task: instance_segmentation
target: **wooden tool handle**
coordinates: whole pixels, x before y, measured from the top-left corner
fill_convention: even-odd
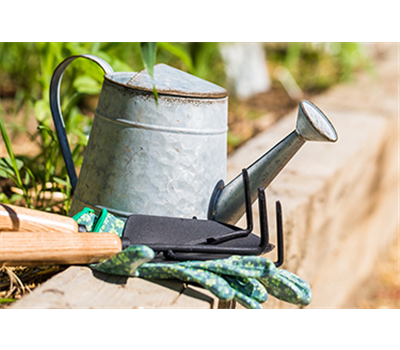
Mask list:
[[[12,205],[0,203],[0,231],[12,231],[35,232],[39,231],[42,232],[50,232],[56,231],[65,233],[68,232],[78,232],[78,225],[74,219],[61,215],[43,212],[38,210],[29,209]]]
[[[9,266],[30,265],[65,264],[88,264],[98,262],[104,258],[108,258],[121,251],[122,247],[120,238],[115,233],[94,233],[90,232],[84,233],[37,232],[16,232],[18,231],[4,232],[0,232],[0,265],[4,264]]]

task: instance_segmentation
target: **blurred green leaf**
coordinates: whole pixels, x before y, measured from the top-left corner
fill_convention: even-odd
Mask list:
[[[68,182],[64,180],[57,177],[53,177],[53,180],[57,183],[63,186],[67,186],[66,187],[70,184]]]
[[[156,53],[157,43],[153,42],[144,42],[142,43],[141,44],[141,48],[142,58],[146,69],[152,79],[154,80],[154,74],[153,74],[156,55]]]
[[[234,147],[238,146],[242,141],[242,138],[239,136],[232,134],[228,129],[227,136],[227,141],[228,145],[230,145]]]
[[[9,137],[4,123],[1,117],[0,118],[0,131],[6,147],[7,152],[10,158],[12,168],[15,174],[18,186],[22,186],[22,183],[20,174],[17,161],[15,157]]]
[[[51,129],[47,126],[45,125],[40,125],[36,128],[38,128],[38,130],[42,130],[44,131],[51,137],[52,141],[56,141],[57,139],[57,134]]]
[[[80,130],[78,129],[75,130],[75,135],[77,135],[79,139],[79,143],[82,145],[87,146],[88,140],[88,136]]]
[[[196,72],[191,58],[188,52],[187,52],[183,49],[177,46],[167,42],[161,42],[157,43],[158,47],[168,51],[183,61],[186,65],[188,69],[191,74],[196,74]]]
[[[49,101],[46,99],[41,99],[34,103],[34,107],[33,105],[35,116],[38,121],[43,123],[50,120],[51,118],[51,111],[49,105]]]
[[[81,76],[77,78],[76,78],[73,83],[73,87],[80,93],[87,94],[96,95],[100,93],[101,89],[101,84],[94,79],[88,76]]]
[[[9,199],[5,193],[0,193],[0,202],[3,203],[7,204],[11,204],[15,203],[19,201],[23,198],[23,196],[19,194],[12,194],[10,198]]]
[[[0,157],[0,177],[6,178],[9,176],[6,174],[11,174],[15,173],[11,159],[6,157],[2,157],[1,159]],[[23,161],[19,159],[15,159],[18,171],[24,166],[24,165]]]
[[[25,181],[29,181],[25,183],[27,187],[30,183],[30,181],[28,180],[32,180],[32,186],[33,188],[37,188],[37,184],[35,176],[31,170],[31,169],[26,166],[24,166],[24,170],[26,171],[26,177]],[[29,177],[30,179],[28,179]]]
[[[155,99],[155,103],[157,107],[158,105],[158,94],[154,81],[154,66],[155,62],[156,54],[157,43],[151,42],[147,42],[145,43],[141,43],[141,52],[142,54],[143,62],[148,73],[152,79],[153,81],[153,92]]]
[[[11,303],[17,301],[17,299],[7,298],[1,298],[0,300],[0,304]]]

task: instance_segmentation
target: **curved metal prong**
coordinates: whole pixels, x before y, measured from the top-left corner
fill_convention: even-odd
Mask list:
[[[267,248],[269,245],[269,236],[268,221],[267,216],[266,197],[264,189],[261,187],[259,188],[258,189],[258,198],[259,210],[260,230],[260,234],[261,238],[259,246],[263,248],[263,250]]]
[[[277,227],[277,261],[274,263],[276,267],[278,267],[282,265],[284,260],[284,247],[283,234],[282,213],[282,208],[281,204],[278,200],[276,203],[276,215],[277,223],[276,221]]]
[[[253,220],[252,209],[251,194],[249,178],[248,172],[246,168],[245,167],[242,171],[244,186],[245,198],[246,214],[246,218],[247,226],[246,230],[248,233],[252,232],[253,228]]]

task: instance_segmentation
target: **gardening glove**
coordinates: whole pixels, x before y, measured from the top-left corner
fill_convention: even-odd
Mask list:
[[[109,274],[136,277],[138,276],[138,268],[145,263],[149,262],[153,259],[155,255],[154,251],[150,248],[146,246],[142,245],[131,245],[122,251],[116,254],[110,258],[102,262],[89,265],[93,270],[98,271]]]
[[[306,306],[311,302],[312,298],[311,288],[309,284],[294,274],[286,270],[276,268],[275,264],[271,261],[262,257],[256,256],[231,256],[230,258],[217,260],[205,261],[192,261],[181,263],[188,267],[201,268],[217,273],[223,277],[230,276],[236,278],[241,278],[245,277],[255,279],[265,287],[268,293],[280,300],[300,306]]]
[[[88,232],[109,232],[117,234],[121,238],[123,233],[125,223],[124,221],[109,213],[108,213],[106,209],[102,209],[99,215],[96,215],[94,210],[90,208],[86,207],[84,209],[72,217],[78,224],[82,224],[86,226]]]
[[[255,280],[236,278],[226,278],[210,271],[191,267],[187,268],[178,263],[171,264],[155,263],[150,263],[141,266],[138,270],[139,274],[138,277],[149,279],[168,279],[175,278],[181,281],[191,283],[196,283],[208,290],[221,300],[228,301],[233,299],[245,307],[255,309],[262,309],[260,302],[266,301],[268,295],[264,287]]]
[[[260,303],[266,302],[269,293],[279,299],[300,306],[308,305],[311,301],[311,291],[308,284],[295,275],[285,270],[277,269],[272,261],[259,257],[249,257],[233,256],[227,259],[204,261],[193,261],[177,263],[146,263],[154,259],[154,252],[147,246],[133,245],[105,261],[98,264],[92,264],[91,269],[109,274],[136,277],[147,279],[177,279],[183,282],[196,283],[208,290],[220,299],[226,301],[234,299],[246,308],[262,308]]]

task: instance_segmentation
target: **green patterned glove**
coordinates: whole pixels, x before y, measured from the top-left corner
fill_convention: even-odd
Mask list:
[[[220,299],[225,301],[234,299],[246,308],[262,308],[261,304],[267,300],[268,293],[281,300],[300,306],[307,306],[311,301],[311,290],[308,283],[288,271],[276,268],[273,262],[264,258],[252,256],[235,256],[225,259],[205,261],[192,261],[177,263],[147,263],[154,258],[154,252],[146,246],[131,246],[102,263],[91,265],[92,269],[110,274],[144,278],[145,279],[176,279],[189,283],[196,283],[208,290]]]
[[[258,281],[253,278],[238,277],[234,277],[226,275],[221,276],[226,280],[235,291],[235,300],[242,305],[247,308],[251,309],[255,309],[262,308],[261,303],[265,302],[268,298],[268,294],[265,287]]]
[[[135,277],[138,276],[138,268],[145,263],[151,261],[154,257],[155,253],[152,249],[146,246],[142,245],[132,245],[108,259],[102,262],[95,264],[91,264],[90,266],[93,270],[98,271],[109,274]]]
[[[206,261],[193,261],[181,263],[188,267],[202,268],[217,273],[225,278],[225,274],[236,278],[241,277],[253,278],[260,282],[266,289],[268,293],[280,300],[300,306],[305,306],[311,303],[312,297],[311,289],[309,284],[294,274],[286,270],[276,268],[275,264],[271,261],[262,257],[256,256],[231,256],[230,258],[218,260]]]
[[[97,217],[94,210],[90,208],[86,207],[84,209],[76,214],[72,217],[78,224],[85,225],[88,232],[93,232],[93,229],[97,220]]]
[[[311,289],[308,283],[300,278],[296,275],[286,270],[282,269],[276,269],[266,276],[257,279],[265,286],[269,293],[278,299],[284,301],[300,306],[306,306],[310,304],[312,300],[312,294]]]
[[[88,232],[109,232],[117,234],[120,238],[122,236],[125,224],[124,221],[109,213],[108,213],[106,209],[102,209],[98,217],[95,212],[92,208],[85,207],[82,211],[76,214],[73,218],[78,224],[82,224],[86,226]]]
[[[138,270],[138,277],[149,279],[177,279],[183,282],[193,282],[198,284],[209,291],[222,300],[232,300],[235,296],[235,291],[229,284],[229,283],[220,276],[210,271],[198,268],[187,268],[175,263],[149,263],[141,266]]]

